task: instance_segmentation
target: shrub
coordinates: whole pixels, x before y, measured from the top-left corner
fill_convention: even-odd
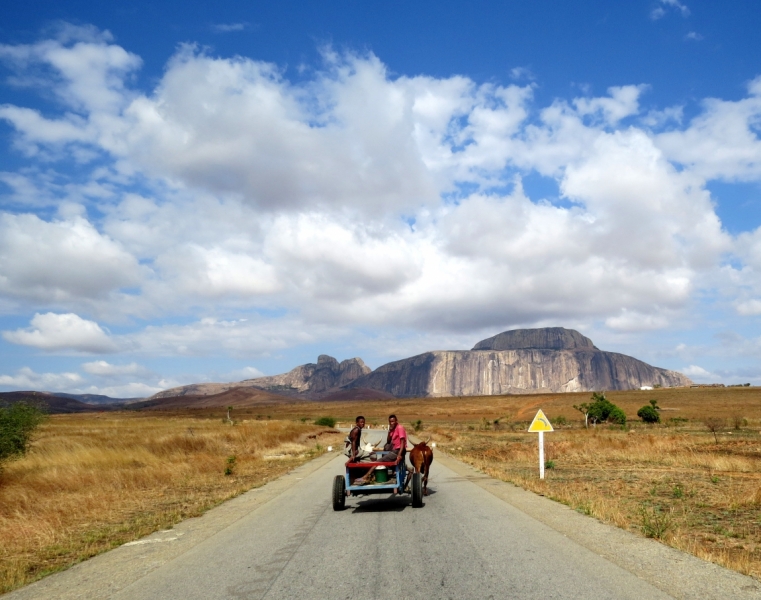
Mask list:
[[[336,423],[336,419],[332,417],[320,417],[315,421],[315,425],[329,427],[334,428]]]
[[[582,406],[586,409],[588,418],[593,423],[602,423],[609,422],[624,425],[626,424],[626,415],[621,409],[607,399],[604,392],[598,393],[596,392],[592,394],[591,403]]]
[[[663,512],[659,507],[649,508],[643,505],[640,510],[641,528],[642,533],[648,538],[663,539],[669,531],[673,527],[673,523],[670,512]]]
[[[726,424],[724,419],[716,417],[707,417],[703,422],[709,431],[713,434],[715,438],[715,442],[718,443],[718,439],[717,434],[718,430],[724,428]]]
[[[234,469],[236,465],[237,457],[234,455],[227,457],[226,466],[224,473],[227,477],[234,474]]]
[[[645,405],[638,410],[637,415],[640,419],[646,423],[660,423],[660,415],[654,407],[650,405]]]
[[[35,428],[43,421],[46,415],[37,407],[21,401],[7,406],[0,406],[0,465],[6,460],[21,456],[26,453]]]

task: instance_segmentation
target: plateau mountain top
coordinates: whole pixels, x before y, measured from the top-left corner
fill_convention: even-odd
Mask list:
[[[510,330],[479,342],[470,350],[433,351],[385,364],[372,372],[359,357],[338,362],[335,358],[325,355],[318,356],[318,362],[299,366],[287,373],[230,383],[195,384],[162,391],[150,400],[182,396],[207,396],[219,394],[235,388],[254,388],[285,397],[316,400],[363,399],[386,397],[423,397],[468,396],[636,389],[643,386],[677,387],[691,385],[691,381],[680,373],[652,366],[627,355],[599,350],[590,339],[576,331],[558,327]]]

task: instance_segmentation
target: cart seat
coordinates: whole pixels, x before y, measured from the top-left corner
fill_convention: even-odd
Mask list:
[[[395,460],[388,462],[347,462],[345,467],[352,468],[359,468],[384,467],[390,467],[392,468],[396,466]]]

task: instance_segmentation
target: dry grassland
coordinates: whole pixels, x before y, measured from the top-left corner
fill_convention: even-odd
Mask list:
[[[0,592],[5,592],[104,551],[199,514],[217,504],[276,477],[323,452],[321,447],[339,441],[339,434],[325,434],[326,429],[292,421],[245,421],[233,426],[223,424],[221,419],[134,413],[99,413],[53,416],[42,426],[27,457],[8,463],[0,478]]]

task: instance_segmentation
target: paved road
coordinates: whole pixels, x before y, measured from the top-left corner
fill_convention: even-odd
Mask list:
[[[53,597],[106,597],[122,600],[261,599],[410,599],[414,598],[621,599],[761,597],[761,589],[754,581],[631,535],[613,530],[537,496],[476,474],[454,461],[435,460],[424,508],[412,509],[409,496],[349,498],[345,511],[333,512],[330,497],[333,476],[343,472],[343,457],[337,457],[302,473],[253,509],[241,510],[232,522],[161,562],[158,554],[129,555],[142,549],[125,547],[89,562],[104,561],[101,567],[78,567],[10,595],[18,598]],[[604,549],[591,550],[558,531],[574,520],[601,528],[605,541],[624,536],[610,552]],[[487,491],[491,485],[502,486],[508,494],[518,493],[530,503],[539,502],[539,512],[560,509],[558,527],[550,527],[500,498],[499,493]],[[109,574],[141,564],[141,573],[108,588]],[[155,545],[170,549],[182,532],[182,527],[151,539],[168,543]],[[652,562],[663,568],[668,581],[660,583],[647,564],[647,553],[652,546]],[[679,563],[677,569],[687,571],[684,585],[668,575],[668,561]],[[696,580],[688,570],[717,585],[715,597],[707,583],[689,587]],[[645,554],[633,552],[640,543],[646,544]],[[70,592],[75,584],[80,593]]]

